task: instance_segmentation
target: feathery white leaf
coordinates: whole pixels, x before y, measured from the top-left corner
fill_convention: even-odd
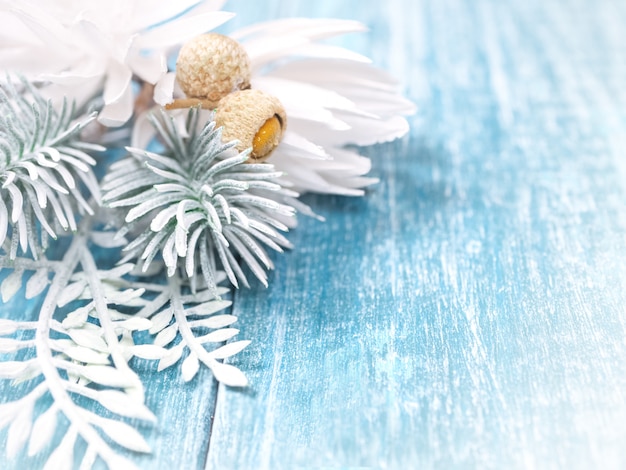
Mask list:
[[[114,324],[116,328],[123,328],[127,330],[134,331],[142,331],[150,329],[152,326],[152,321],[145,318],[133,317],[126,320],[115,322]]]
[[[73,311],[68,313],[61,323],[63,328],[67,329],[82,328],[87,321],[90,311],[93,310],[93,302],[85,306],[80,307]]]
[[[158,346],[164,347],[171,343],[175,338],[178,331],[178,324],[172,324],[158,333],[153,343]]]
[[[159,362],[157,369],[159,372],[173,365],[180,360],[184,349],[184,344],[178,344],[170,349],[167,355],[162,358]]]
[[[214,375],[217,380],[225,385],[233,387],[244,387],[248,385],[248,381],[247,379],[241,370],[234,366],[229,364],[224,364],[217,362],[211,367],[211,369]]]
[[[5,379],[17,379],[23,374],[27,373],[28,370],[33,364],[32,360],[28,361],[4,361],[0,362],[0,378]]]
[[[55,405],[52,405],[36,419],[33,425],[28,448],[28,455],[32,456],[40,452],[51,440],[56,429],[57,419],[57,414],[58,410]]]
[[[0,336],[3,336],[11,334],[18,330],[18,323],[12,320],[6,319],[0,319]]]
[[[237,321],[237,317],[229,314],[225,314],[221,315],[216,315],[209,318],[189,322],[190,328],[208,328],[213,329],[222,328],[231,325]]]
[[[81,328],[73,328],[66,331],[66,332],[75,343],[81,346],[105,353],[109,353],[109,348],[108,346],[102,337],[102,332],[98,330],[93,330]]]
[[[28,280],[26,286],[26,291],[25,295],[26,299],[31,299],[35,297],[41,293],[46,287],[49,283],[48,276],[48,272],[49,272],[47,268],[41,268],[36,271]]]
[[[194,378],[197,373],[199,369],[199,363],[198,356],[191,350],[188,356],[182,363],[181,371],[182,377],[185,382],[189,382]]]
[[[101,365],[87,365],[76,369],[81,375],[90,381],[106,386],[124,388],[136,386],[136,381],[135,376],[129,374],[129,373],[120,371],[114,367]]]
[[[47,460],[43,470],[71,470],[73,465],[73,451],[76,438],[76,431],[70,428],[57,448],[52,452]]]
[[[236,342],[229,343],[221,347],[210,352],[209,355],[215,359],[224,359],[238,353],[250,344],[251,341],[247,340],[234,341]]]
[[[154,360],[162,359],[169,354],[170,350],[164,348],[153,344],[142,344],[140,345],[135,345],[129,349],[133,355],[143,359]]]
[[[141,434],[133,427],[125,423],[109,419],[101,418],[95,423],[108,437],[121,446],[130,450],[137,452],[147,453],[151,452],[150,447]]]
[[[173,317],[173,313],[172,309],[168,308],[158,313],[151,318],[152,326],[149,330],[150,334],[155,334],[159,332],[169,325]]]
[[[79,298],[85,289],[86,285],[84,281],[79,281],[67,285],[59,295],[57,298],[57,306],[62,307],[66,305],[70,302]]]
[[[6,426],[10,424],[17,414],[21,409],[19,401],[14,401],[0,404],[0,430],[5,428]]]
[[[26,402],[23,403],[19,412],[11,424],[9,428],[6,446],[6,454],[10,459],[14,458],[26,442],[30,434],[32,423],[33,402]]]
[[[212,332],[208,334],[197,338],[198,342],[203,343],[211,342],[212,343],[220,343],[226,341],[230,339],[239,333],[239,330],[234,328],[223,328]]]
[[[63,353],[72,359],[76,361],[88,364],[108,365],[110,362],[108,353],[104,353],[96,351],[90,348],[82,346],[73,346],[67,348],[63,350]]]
[[[22,340],[10,338],[0,338],[0,353],[5,354],[11,353],[28,347],[32,347],[35,343],[31,340]]]
[[[104,390],[97,392],[96,399],[102,406],[115,413],[122,416],[144,420],[151,422],[156,422],[156,416],[143,404],[138,402],[127,394],[117,390]]]
[[[0,292],[3,302],[6,303],[18,292],[22,285],[22,280],[24,272],[20,269],[15,269],[3,280],[0,286]]]
[[[226,300],[211,300],[213,301],[206,302],[190,308],[186,309],[185,314],[188,316],[206,316],[211,315],[228,307],[232,306],[232,301]]]

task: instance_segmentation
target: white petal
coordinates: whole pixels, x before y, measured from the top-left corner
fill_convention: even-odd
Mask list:
[[[358,104],[359,108],[365,113],[370,113],[372,117],[388,117],[396,115],[411,115],[415,113],[416,109],[416,105],[399,94],[382,91],[347,85],[340,87],[335,87],[335,89]]]
[[[367,64],[372,63],[370,59],[362,55],[341,47],[322,44],[316,44],[311,42],[308,38],[304,38],[300,36],[295,35],[286,37],[270,37],[264,38],[251,42],[245,43],[245,47],[251,59],[251,65],[254,73],[264,68],[270,62],[290,56],[296,57],[299,59],[304,58],[315,59],[319,58],[324,60],[326,67],[322,67],[316,68],[313,72],[318,75],[322,71],[333,67],[333,62],[340,60]]]
[[[270,21],[263,22],[235,31],[231,36],[236,39],[240,40],[247,37],[255,35],[269,35],[273,36],[297,34],[297,35],[311,39],[321,39],[347,33],[368,31],[362,23],[350,20],[330,19],[289,18]]]
[[[254,87],[275,95],[279,98],[284,106],[308,108],[316,107],[351,110],[356,108],[355,104],[351,101],[343,96],[330,90],[307,83],[277,78],[269,76],[253,78],[252,83]],[[318,73],[323,73],[323,71],[318,71]]]
[[[296,163],[293,159],[279,160],[278,156],[272,156],[276,168],[286,173],[285,179],[293,183],[295,187],[303,192],[310,191],[320,193],[346,195],[347,196],[359,196],[363,194],[363,191],[346,188],[340,185],[335,185],[329,182],[313,169]]]
[[[328,60],[338,60],[336,59],[353,61],[371,64],[371,59],[365,56],[341,47],[324,44],[309,44],[295,49],[294,52],[298,57],[321,58]]]
[[[135,11],[132,17],[134,21],[133,29],[140,30],[167,20],[172,18],[202,2],[198,0],[178,0],[174,1],[168,0],[134,0]]]
[[[65,61],[62,54],[56,54],[57,50],[51,51],[47,47],[40,46],[18,46],[20,47],[4,48],[0,49],[0,62],[5,70],[12,71],[25,75],[29,78],[45,71],[60,72],[64,67]],[[0,44],[4,39],[0,37]],[[37,60],[32,59],[37,56]]]
[[[113,127],[122,125],[129,120],[132,115],[133,109],[133,98],[130,83],[128,84],[120,97],[115,101],[105,105],[98,117],[98,121],[102,124],[109,127]]]
[[[344,86],[385,90],[395,93],[397,89],[397,80],[383,70],[369,64],[352,61],[340,61],[319,58],[289,62],[271,71],[271,75],[276,77],[308,82],[333,89],[337,86]],[[325,73],[318,73],[321,69]]]
[[[40,90],[45,98],[51,99],[55,105],[60,106],[64,98],[75,101],[77,106],[82,106],[95,95],[101,91],[102,82],[101,77],[96,77],[93,79],[80,81],[72,85],[62,85],[52,84]]]
[[[330,159],[330,157],[323,147],[315,144],[305,138],[301,135],[289,130],[287,130],[284,135],[283,140],[281,143],[281,149],[285,150],[292,149],[296,149],[301,156],[305,158],[322,159]]]
[[[354,116],[345,119],[351,123],[351,129],[343,134],[347,143],[363,146],[372,145],[378,143],[391,141],[404,136],[409,132],[409,126],[407,120],[400,116],[394,116],[388,119],[382,120],[376,120],[365,118],[358,116]]]
[[[200,2],[197,6],[187,11],[187,12],[180,16],[180,18],[187,18],[195,16],[209,12],[215,12],[221,10],[226,2],[225,0],[205,0]]]
[[[109,104],[118,101],[130,87],[130,85],[132,74],[131,70],[125,65],[115,61],[111,61],[109,64],[107,71],[108,71],[103,94],[103,97],[105,104]]]
[[[19,7],[12,8],[12,13],[17,17],[40,38],[42,42],[52,48],[57,47],[63,44],[68,45],[72,44],[73,39],[69,31],[65,26],[46,11],[26,2],[20,2]]]
[[[335,171],[340,171],[349,170],[352,175],[364,175],[371,170],[371,163],[370,159],[359,154],[355,151],[342,148],[333,148],[328,151],[333,156],[334,168]]]
[[[208,31],[222,24],[233,17],[234,14],[226,12],[214,12],[210,11],[199,15],[182,17],[149,30],[136,38],[134,45],[139,48],[145,48],[150,49],[167,47],[183,43],[200,34]]]
[[[136,117],[132,131],[131,142],[131,147],[136,148],[146,148],[151,140],[155,136],[155,132],[154,128],[148,119],[149,113],[154,111],[156,107],[149,110],[145,111]]]
[[[302,119],[288,114],[288,131],[292,131],[303,136],[308,140],[322,146],[341,146],[346,144],[349,127],[342,130],[332,130],[327,123],[308,119]]]
[[[174,98],[174,89],[176,81],[176,74],[173,72],[169,72],[161,77],[157,83],[154,90],[154,94],[153,98],[155,102],[163,106],[167,104],[172,102]]]
[[[155,84],[167,71],[167,65],[165,55],[161,53],[155,53],[147,56],[141,53],[140,51],[133,49],[129,54],[126,62],[135,74],[148,83]]]
[[[300,36],[292,35],[288,36],[265,37],[244,43],[244,47],[250,58],[252,67],[256,69],[267,63],[277,59],[283,58],[293,53],[296,48],[310,44],[310,40]]]
[[[36,35],[31,28],[27,27],[22,21],[18,20],[16,22],[16,11],[0,11],[0,22],[3,26],[0,32],[0,43],[5,47],[30,46],[38,46],[42,44],[42,42]],[[5,2],[4,10],[8,10],[10,6],[8,2]]]
[[[56,84],[68,86],[75,86],[84,82],[96,80],[105,73],[105,65],[97,61],[93,60],[91,61],[83,61],[67,70],[62,71],[58,73],[45,73],[40,75],[40,80],[49,81]]]
[[[355,109],[354,104],[339,94],[309,84],[269,77],[260,77],[252,80],[252,86],[275,96],[279,99],[285,108],[289,117],[304,119],[321,122],[331,129],[338,130],[344,130],[349,129],[349,125],[324,108],[349,109]]]

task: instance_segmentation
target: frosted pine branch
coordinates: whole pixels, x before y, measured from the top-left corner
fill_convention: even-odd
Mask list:
[[[295,195],[275,182],[279,174],[269,164],[247,164],[249,151],[239,153],[234,150],[234,143],[221,143],[221,132],[212,121],[201,123],[199,110],[194,108],[189,111],[184,133],[178,129],[173,118],[164,111],[150,118],[165,146],[164,152],[156,153],[129,147],[130,155],[112,166],[103,183],[104,200],[110,207],[126,209],[125,222],[138,227],[144,225],[143,232],[126,246],[126,260],[136,260],[144,269],[148,268],[155,258],[161,258],[167,267],[169,276],[173,276],[177,269],[190,278],[199,272],[206,286],[215,293],[216,287],[216,270],[222,268],[234,286],[249,285],[241,265],[246,265],[263,284],[267,285],[266,269],[273,269],[273,264],[265,249],[267,247],[279,252],[291,245],[280,232],[288,229],[281,219],[295,216],[295,209],[276,201],[278,197]]]
[[[24,80],[19,88],[8,79],[0,88],[0,245],[12,260],[17,257],[18,249],[24,254],[28,252],[37,260],[48,245],[48,237],[55,239],[60,232],[77,230],[77,214],[94,212],[83,196],[85,191],[99,201],[99,187],[91,167],[97,162],[86,152],[103,150],[105,148],[80,141],[80,131],[95,118],[95,114],[76,119],[73,108],[65,99],[60,110],[55,109],[50,102],[43,99],[36,89]]]

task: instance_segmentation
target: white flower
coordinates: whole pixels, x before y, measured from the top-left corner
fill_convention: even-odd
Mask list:
[[[415,112],[414,105],[399,94],[396,82],[388,74],[372,65],[369,59],[346,49],[318,42],[324,39],[341,34],[364,31],[365,27],[356,21],[296,18],[273,21],[257,24],[234,33],[230,36],[241,42],[250,56],[252,68],[252,87],[269,93],[279,98],[286,110],[288,122],[283,141],[274,152],[268,162],[285,173],[283,182],[296,190],[357,196],[363,194],[362,188],[377,180],[363,176],[370,171],[370,160],[346,145],[364,146],[392,140],[407,134],[409,127],[404,116]],[[156,101],[163,105],[172,101],[175,87],[174,74],[170,72],[157,86]],[[139,122],[134,135],[135,145],[146,144],[148,127]]]
[[[230,13],[216,11],[222,7],[223,1],[176,0],[36,0],[6,1],[0,0],[0,19],[4,27],[0,35],[0,62],[5,70],[22,74],[29,78],[51,83],[47,93],[52,96],[65,96],[75,99],[81,104],[101,91],[105,105],[98,118],[101,123],[110,126],[122,125],[132,116],[133,100],[131,82],[133,74],[148,83],[156,83],[167,70],[166,57],[171,48],[215,27],[232,17]]]

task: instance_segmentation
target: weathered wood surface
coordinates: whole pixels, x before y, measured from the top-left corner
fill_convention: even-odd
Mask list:
[[[371,149],[375,174],[383,181],[362,200],[318,197],[308,199],[329,221],[325,224],[305,219],[292,237],[298,249],[279,261],[270,289],[239,293],[234,306],[244,335],[256,341],[237,361],[247,369],[253,386],[247,393],[219,388],[207,469],[242,468],[268,469],[311,468],[626,468],[626,345],[625,340],[626,142],[626,3],[605,1],[551,2],[539,1],[404,1],[386,2],[322,2],[297,7],[278,2],[266,12],[354,17],[371,26],[371,36],[359,46],[403,81],[420,108],[408,142]]]
[[[361,199],[310,197],[305,198],[327,221],[304,219],[290,237],[298,248],[277,260],[269,290],[258,287],[237,293],[234,304],[241,335],[254,343],[235,360],[252,381],[247,391],[215,387],[207,371],[185,386],[176,371],[154,374],[147,403],[161,419],[157,430],[145,433],[156,455],[132,457],[142,469],[430,468],[580,468],[626,468],[626,438],[626,91],[626,3],[606,0],[560,2],[537,0],[431,0],[283,2],[232,2],[226,5],[239,14],[232,27],[278,16],[302,15],[355,18],[371,26],[370,35],[349,38],[348,42],[399,77],[420,110],[412,121],[412,135],[404,141],[367,150],[381,183]],[[38,468],[39,462],[28,460],[12,468]]]

